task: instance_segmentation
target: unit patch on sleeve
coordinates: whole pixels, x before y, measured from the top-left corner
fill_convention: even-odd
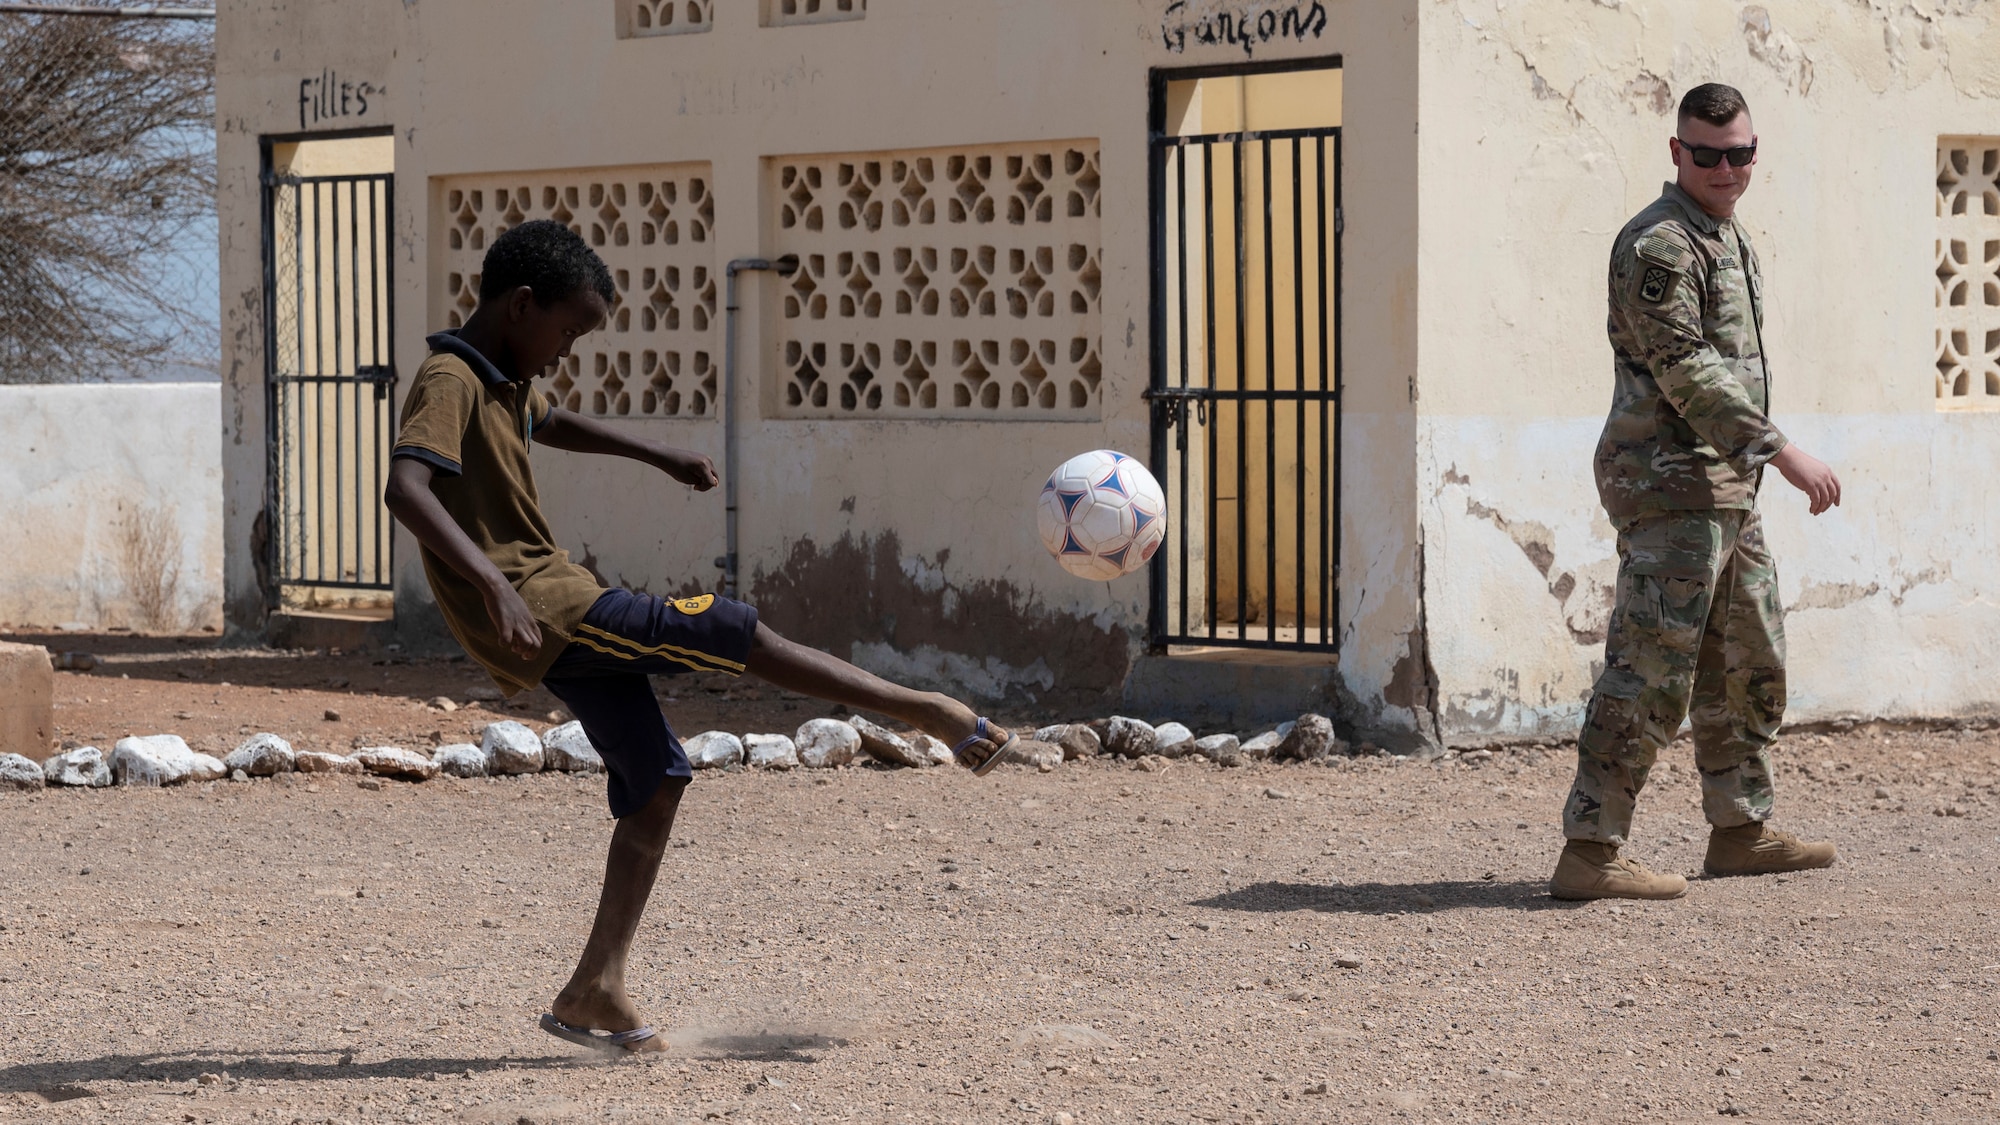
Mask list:
[[[1673,275],[1671,271],[1661,266],[1649,265],[1646,269],[1638,288],[1639,299],[1648,303],[1660,304],[1671,291]]]

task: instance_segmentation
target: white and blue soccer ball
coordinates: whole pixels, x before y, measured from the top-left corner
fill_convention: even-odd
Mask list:
[[[1038,530],[1044,546],[1068,572],[1085,579],[1107,581],[1138,570],[1149,562],[1164,540],[1167,527],[1165,498],[1159,483],[1139,461],[1112,450],[1097,450],[1068,459],[1053,472],[1040,494],[1037,513]]]

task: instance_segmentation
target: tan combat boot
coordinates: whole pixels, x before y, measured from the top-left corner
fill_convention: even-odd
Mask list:
[[[1687,880],[1678,874],[1651,872],[1636,860],[1619,856],[1616,847],[1601,842],[1569,840],[1563,849],[1550,884],[1550,893],[1553,898],[1568,900],[1591,900],[1605,898],[1650,899],[1676,899],[1686,894]]]
[[[1829,867],[1837,857],[1836,847],[1830,842],[1805,842],[1760,822],[1754,822],[1743,826],[1712,829],[1703,868],[1710,876],[1731,876],[1770,874]]]

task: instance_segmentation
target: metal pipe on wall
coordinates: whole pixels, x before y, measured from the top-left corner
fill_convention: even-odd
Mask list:
[[[739,597],[738,476],[736,317],[739,306],[737,294],[737,274],[744,271],[775,271],[782,277],[790,276],[799,268],[799,257],[795,254],[787,254],[777,259],[749,258],[731,260],[726,266],[725,299],[725,357],[722,394],[724,434],[725,554],[715,562],[724,572],[723,595],[732,598]]]

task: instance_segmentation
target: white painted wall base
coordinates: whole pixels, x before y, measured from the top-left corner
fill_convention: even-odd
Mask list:
[[[1984,514],[2000,501],[1992,467],[2000,440],[2000,415],[1904,414],[1870,416],[1817,414],[1778,417],[1788,436],[1833,465],[1843,480],[1844,504],[1820,517],[1810,517],[1803,497],[1771,471],[1759,502],[1779,571],[1789,650],[1789,721],[1988,715],[2000,711],[2000,690],[1987,671],[2000,656],[2000,569]],[[1613,531],[1598,505],[1589,468],[1601,420],[1455,416],[1424,419],[1421,442],[1433,485],[1425,494],[1426,607],[1444,729],[1451,740],[1573,735],[1603,656],[1603,638],[1617,566]]]
[[[0,494],[9,500],[9,534],[0,540],[0,622],[19,630],[71,626],[168,631],[215,629],[221,625],[222,568],[219,385],[195,383],[0,386]]]

